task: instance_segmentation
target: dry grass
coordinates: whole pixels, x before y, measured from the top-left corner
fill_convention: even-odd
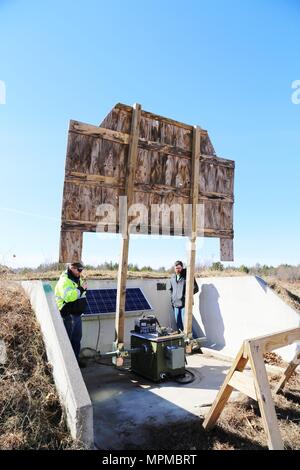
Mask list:
[[[147,449],[173,450],[256,450],[267,449],[267,441],[257,402],[241,394],[237,401],[227,403],[215,427],[207,433],[201,425],[204,419],[204,415],[199,417],[189,418],[179,423],[171,424],[160,429],[149,425],[144,427],[149,431],[150,440]],[[285,449],[292,450],[300,450],[300,376],[295,374],[285,388],[283,395],[273,395],[278,419],[279,427],[283,440]],[[277,382],[278,376],[270,380],[271,386]],[[130,441],[127,446],[130,448]]]
[[[44,346],[39,328],[29,302],[21,288],[14,283],[1,281],[0,286],[0,325],[1,337],[5,343],[7,351],[7,360],[5,364],[0,365],[0,449],[63,449],[80,448],[80,445],[72,440],[68,431],[52,378],[51,369],[47,361]]]
[[[15,273],[11,270],[9,268],[0,270],[0,280],[16,280],[14,281],[23,280],[54,280],[58,279],[62,271],[53,271],[37,272]],[[170,277],[171,273],[167,272],[143,271],[128,271],[128,279],[165,279]],[[105,280],[109,279],[113,279],[117,280],[117,271],[107,270],[85,269],[83,273],[86,279],[101,279]],[[208,277],[231,276],[238,277],[248,275],[244,273],[236,270],[227,269],[223,271],[203,270],[196,273],[196,277]]]
[[[296,310],[300,312],[300,281],[279,281],[272,277],[266,277],[264,278],[270,287],[287,303]]]
[[[225,431],[230,433],[234,433],[242,439],[251,442],[251,446],[262,447],[266,447],[266,438],[261,419],[257,402],[249,398],[244,397],[239,403],[231,402],[226,406],[219,422],[219,426]],[[283,440],[285,449],[293,450],[300,449],[300,375],[295,373],[285,388],[283,394],[273,395],[280,430]],[[270,380],[271,386],[278,382],[278,377],[274,377]]]

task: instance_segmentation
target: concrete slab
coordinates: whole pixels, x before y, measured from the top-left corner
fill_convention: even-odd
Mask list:
[[[107,365],[99,365],[94,363],[82,371],[85,382],[90,395],[93,406],[95,444],[97,448],[121,450],[148,447],[152,433],[155,433],[155,429],[171,423],[180,423],[193,420],[203,414],[203,408],[211,405],[232,363],[221,359],[198,354],[187,357],[188,364],[186,368],[195,374],[195,379],[192,383],[181,385],[175,382],[168,381],[164,383],[156,384],[140,377],[127,370],[119,370]],[[237,393],[235,391],[231,396],[236,397]]]

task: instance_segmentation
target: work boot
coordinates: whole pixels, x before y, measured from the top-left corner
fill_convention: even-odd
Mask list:
[[[79,358],[78,363],[80,368],[85,368],[86,366],[86,362],[80,359]]]

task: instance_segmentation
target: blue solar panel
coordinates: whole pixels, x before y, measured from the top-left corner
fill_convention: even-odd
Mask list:
[[[116,303],[117,289],[98,289],[96,290],[87,290],[86,296],[87,300],[87,306],[84,315],[94,315],[96,314],[116,312]],[[126,290],[125,311],[138,311],[153,310],[140,288],[128,288]]]

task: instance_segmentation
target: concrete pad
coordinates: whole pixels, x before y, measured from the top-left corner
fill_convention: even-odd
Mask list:
[[[127,370],[119,370],[107,365],[99,365],[94,363],[82,371],[85,382],[90,395],[93,406],[95,446],[100,449],[123,449],[148,447],[150,440],[150,434],[155,433],[155,429],[171,423],[179,423],[192,421],[204,413],[203,408],[211,405],[232,363],[216,358],[197,354],[188,357],[187,369],[195,374],[195,379],[192,383],[181,385],[172,381],[156,384],[140,377]],[[237,397],[237,392],[233,392],[232,398]]]

